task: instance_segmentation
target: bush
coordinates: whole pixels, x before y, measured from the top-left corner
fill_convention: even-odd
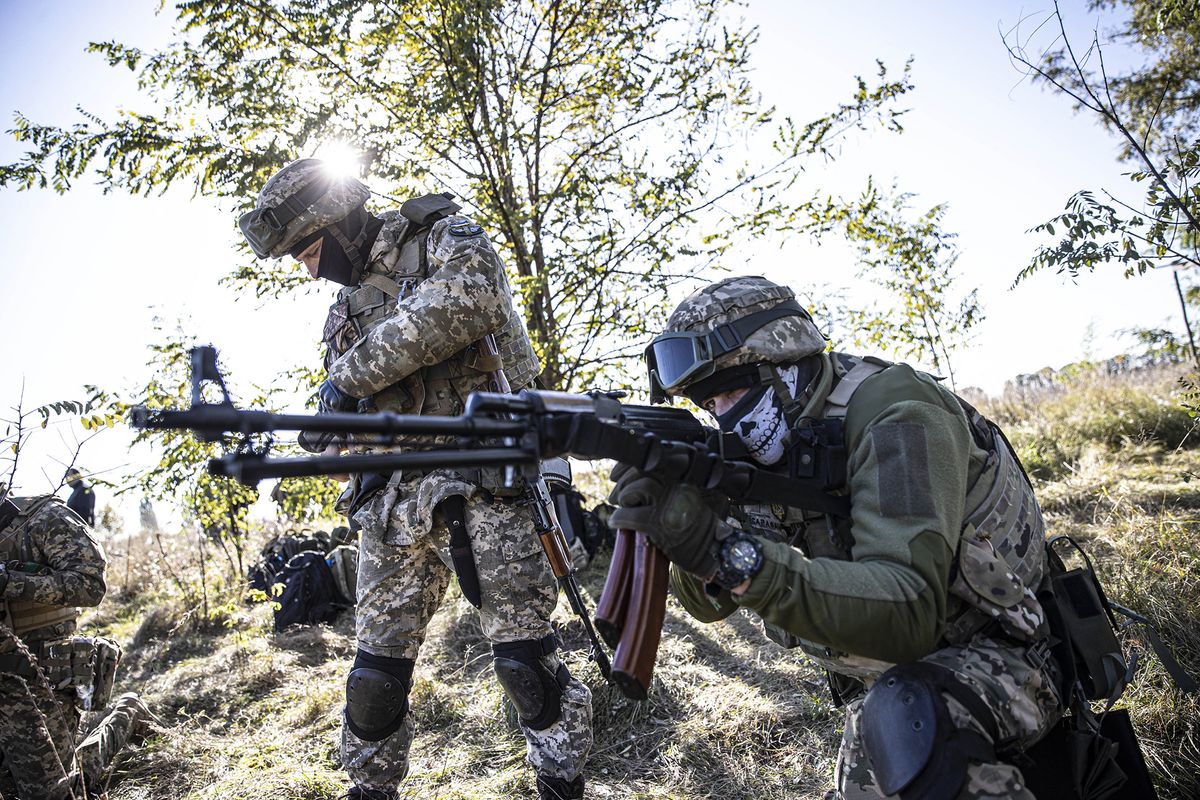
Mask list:
[[[1114,374],[1079,368],[1043,378],[1035,388],[1019,384],[1009,384],[1001,398],[984,402],[982,411],[1003,427],[1030,474],[1045,479],[1054,478],[1073,468],[1089,448],[1102,447],[1114,452],[1130,444],[1156,445],[1166,449],[1200,445],[1200,437],[1189,436],[1196,423],[1182,402],[1179,368],[1154,368]]]

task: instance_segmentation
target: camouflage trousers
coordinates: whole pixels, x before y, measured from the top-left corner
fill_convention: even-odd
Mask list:
[[[558,588],[534,531],[530,510],[523,505],[490,499],[470,484],[435,475],[381,492],[354,515],[362,529],[357,590],[356,631],[358,648],[375,656],[416,659],[430,620],[439,607],[453,573],[447,524],[435,507],[453,493],[465,496],[465,520],[481,588],[480,622],[485,636],[494,643],[539,639],[551,633],[550,618],[557,602]],[[571,780],[581,772],[592,745],[590,689],[573,676],[563,693],[561,718],[545,730],[523,729],[527,747],[527,760],[538,773]],[[357,787],[393,791],[408,772],[408,754],[415,730],[411,713],[396,732],[381,741],[363,741],[342,725],[341,764]],[[560,663],[557,652],[543,657],[543,663],[553,675]]]
[[[59,701],[43,683],[8,672],[0,672],[0,750],[6,775],[3,784],[15,784],[17,796],[26,800],[74,800],[82,797],[82,785],[73,750],[74,732]]]
[[[85,780],[89,793],[94,794],[101,790],[103,776],[117,756],[133,736],[141,732],[154,717],[137,694],[130,692],[121,696],[96,728],[87,735],[75,750],[76,760]]]
[[[1000,742],[992,742],[999,749],[1019,750],[1036,743],[1060,719],[1062,708],[1049,668],[1032,666],[1024,648],[983,637],[978,637],[966,645],[945,648],[921,659],[949,669],[986,704],[993,714],[999,730]],[[865,752],[861,735],[863,697],[847,705],[844,732],[836,767],[837,796],[846,800],[876,800],[885,796],[878,788]],[[1026,788],[1020,769],[997,760],[993,763],[969,763],[965,785],[958,795],[959,800],[1035,800]],[[985,728],[955,699],[942,691],[952,722],[957,728],[974,730],[991,743]]]
[[[79,730],[80,716],[78,697],[73,689],[53,690],[31,669],[35,661],[25,646],[10,634],[0,637],[0,657],[17,671],[0,671],[0,753],[4,760],[0,783],[8,792],[15,784],[16,796],[25,800],[78,800],[99,792],[104,772],[141,724],[153,718],[136,694],[130,693],[121,697],[111,711],[76,749],[75,744]]]

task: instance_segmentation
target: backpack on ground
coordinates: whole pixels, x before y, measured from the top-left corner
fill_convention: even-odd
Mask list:
[[[338,588],[324,554],[316,551],[304,551],[290,558],[275,582],[283,583],[283,590],[276,600],[279,605],[274,614],[274,629],[278,632],[291,625],[331,622],[346,604],[340,598]]]
[[[341,545],[332,550],[326,558],[341,599],[346,605],[353,607],[356,603],[356,592],[358,569],[358,548],[352,545]]]

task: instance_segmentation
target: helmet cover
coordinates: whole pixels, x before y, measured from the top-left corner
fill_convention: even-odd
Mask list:
[[[275,174],[261,190],[254,209],[240,217],[239,226],[259,258],[277,258],[286,254],[300,241],[344,218],[365,203],[371,194],[365,184],[351,177],[334,177],[329,175],[321,159],[307,158],[292,162]]]
[[[664,332],[707,332],[749,316],[795,300],[795,293],[788,287],[779,285],[760,276],[734,276],[704,287],[682,301],[669,318]],[[713,368],[717,371],[740,365],[763,363],[788,364],[822,352],[827,348],[825,338],[809,317],[797,314],[782,317],[769,322],[748,335],[741,346],[716,358]],[[669,389],[668,394],[677,395],[685,393],[686,385]]]

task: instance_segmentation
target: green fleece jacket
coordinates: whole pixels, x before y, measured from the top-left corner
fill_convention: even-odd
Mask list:
[[[700,580],[675,568],[672,573],[673,592],[693,615],[707,622],[722,619],[740,607],[752,608],[767,623],[803,640],[807,649],[897,664],[922,657],[937,648],[947,619],[949,575],[962,529],[966,494],[984,468],[987,454],[974,444],[966,415],[954,397],[931,378],[904,365],[894,365],[867,379],[853,395],[847,410],[845,432],[848,457],[847,487],[851,501],[852,559],[810,558],[786,543],[764,540],[764,566],[740,597],[724,591],[716,599],[706,595]],[[828,379],[809,402],[808,413],[818,413],[828,394]],[[828,374],[832,363],[826,358],[824,369]]]

